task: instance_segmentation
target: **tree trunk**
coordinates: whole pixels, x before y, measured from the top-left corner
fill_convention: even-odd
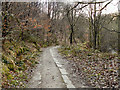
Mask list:
[[[89,45],[92,49],[93,44],[92,37],[92,30],[93,30],[92,26],[92,22],[91,18],[92,20],[92,16],[89,20]]]
[[[95,30],[94,41],[94,49],[96,49],[97,43],[96,44],[97,40],[97,32]]]
[[[70,39],[70,43],[72,46],[73,42],[73,26],[71,26],[71,30]]]
[[[98,30],[97,39],[98,49],[100,50],[101,49],[100,40],[100,29]]]
[[[95,2],[94,9],[94,49],[96,49],[97,39],[97,33],[96,20],[96,4]]]
[[[118,82],[119,86],[120,89],[120,33],[118,33],[118,58],[119,56],[118,61],[118,80],[119,84]],[[119,9],[118,22],[118,32],[120,32],[120,11]],[[118,5],[120,8],[120,0],[119,1],[119,5]]]

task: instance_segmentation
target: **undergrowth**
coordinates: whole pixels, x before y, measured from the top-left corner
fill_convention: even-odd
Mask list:
[[[38,63],[37,58],[38,54],[39,56],[39,51],[38,47],[40,48],[38,44],[36,43],[29,42],[19,41],[13,41],[5,40],[5,42],[3,46],[5,50],[3,50],[2,55],[2,88],[12,88],[16,87],[17,88],[21,88],[25,87],[25,83],[28,82],[28,77],[27,77],[29,73],[28,72],[29,69],[33,67]]]

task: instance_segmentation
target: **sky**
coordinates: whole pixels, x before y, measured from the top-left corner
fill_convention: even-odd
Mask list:
[[[119,12],[118,11],[118,1],[120,0],[114,0],[103,10],[102,14],[106,14]],[[87,2],[94,1],[92,0],[39,0],[42,1],[51,1],[56,2],[54,1],[59,2],[67,2],[68,3],[82,1]],[[109,2],[111,0],[95,0],[98,1],[108,1],[105,3]],[[104,6],[105,4],[106,3],[103,4]]]
[[[118,12],[118,4],[119,0],[113,0],[103,11],[102,13],[105,14],[114,13]],[[72,1],[70,2],[80,1],[84,1],[88,2],[89,1],[94,1],[92,0],[68,0],[68,2]],[[102,5],[104,5],[111,0],[95,0],[98,1],[108,1],[104,4]]]
[[[103,10],[103,13],[107,13],[106,14],[118,12],[118,1],[120,0],[114,0],[107,6],[106,10]]]

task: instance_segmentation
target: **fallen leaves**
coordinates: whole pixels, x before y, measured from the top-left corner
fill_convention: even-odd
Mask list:
[[[73,66],[75,73],[77,73],[82,78],[83,78],[87,85],[90,86],[100,88],[108,88],[112,87],[117,88],[118,86],[118,82],[117,80],[118,76],[118,71],[117,73],[118,67],[118,62],[117,64],[118,56],[116,54],[104,53],[102,53],[96,50],[97,51],[95,51],[91,49],[86,49],[84,45],[77,45],[79,46],[70,47],[72,48],[68,47],[63,47],[60,49],[58,50],[63,54],[64,54],[67,59],[71,59],[71,60],[69,60],[70,63],[71,61],[72,60],[73,60],[74,63]]]

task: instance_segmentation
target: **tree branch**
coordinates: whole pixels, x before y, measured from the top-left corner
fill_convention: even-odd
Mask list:
[[[103,3],[109,0],[101,1],[96,2],[95,0],[93,0],[89,2],[85,2],[81,1],[83,2],[77,2],[80,4],[98,4]]]
[[[101,27],[108,31],[113,32],[120,33],[120,32],[119,32],[115,30],[111,30],[105,27]]]
[[[99,10],[101,11],[109,5],[113,0],[110,1],[102,8]]]

